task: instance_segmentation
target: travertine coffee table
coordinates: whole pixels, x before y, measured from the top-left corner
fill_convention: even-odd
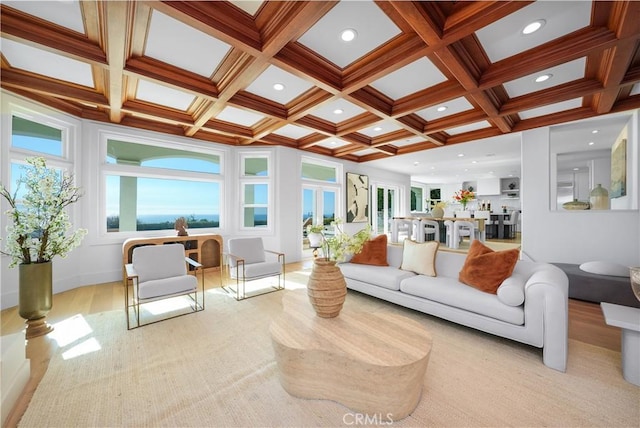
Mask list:
[[[282,386],[290,394],[296,397],[334,400],[357,412],[394,420],[402,419],[413,411],[420,399],[432,343],[431,335],[417,322],[399,315],[383,312],[357,312],[349,309],[348,299],[338,318],[321,318],[316,316],[304,290],[287,293],[283,298],[284,310],[271,324],[270,330]]]

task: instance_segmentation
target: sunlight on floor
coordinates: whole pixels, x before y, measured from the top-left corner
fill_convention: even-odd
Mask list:
[[[78,314],[74,316],[54,324],[54,330],[50,333],[50,337],[55,340],[60,348],[66,347],[92,334],[93,330],[82,315]],[[99,342],[94,337],[90,337],[77,344],[72,346],[61,354],[65,361],[89,353],[98,351],[102,349]]]
[[[146,303],[143,305],[144,311],[152,315],[158,315],[163,314],[177,310],[188,308],[192,306],[192,301],[190,298],[180,297],[176,297],[176,298],[160,300],[158,301]]]
[[[54,330],[49,334],[57,343],[59,347],[64,347],[92,333],[93,331],[82,315],[78,314],[54,324]]]
[[[99,343],[96,339],[92,337],[74,346],[68,350],[62,353],[63,360],[68,360],[76,357],[98,351],[102,349]]]

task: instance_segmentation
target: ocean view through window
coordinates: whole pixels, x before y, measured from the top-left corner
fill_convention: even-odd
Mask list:
[[[199,152],[169,147],[163,147],[146,144],[125,142],[114,139],[107,139],[107,160],[103,166],[105,181],[105,201],[106,233],[149,231],[156,230],[173,230],[176,219],[183,217],[187,220],[188,229],[220,228],[220,212],[222,179],[220,175],[221,156],[217,154]]]

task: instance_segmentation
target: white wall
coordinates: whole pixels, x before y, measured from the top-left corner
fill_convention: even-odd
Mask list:
[[[636,111],[629,124],[628,157],[627,177],[629,189],[628,196],[625,201],[628,209],[601,211],[592,210],[580,211],[550,211],[551,172],[550,168],[549,131],[548,127],[523,132],[522,151],[522,167],[521,188],[523,216],[522,231],[522,248],[525,255],[537,261],[580,264],[587,261],[604,260],[631,266],[640,266],[640,214],[637,208],[638,178],[638,112]]]
[[[300,261],[302,256],[302,216],[301,161],[302,156],[342,163],[344,171],[369,175],[370,181],[379,181],[400,188],[403,195],[402,215],[409,213],[410,199],[410,176],[368,167],[364,164],[349,162],[284,147],[257,147],[244,148],[201,142],[197,140],[86,120],[79,120],[2,91],[3,100],[0,162],[2,169],[0,177],[3,183],[8,182],[9,174],[5,167],[11,136],[10,109],[6,107],[8,102],[14,102],[73,123],[77,126],[77,133],[74,137],[76,151],[74,155],[76,182],[86,193],[73,207],[72,220],[74,228],[83,227],[88,229],[89,233],[79,248],[74,249],[66,259],[55,258],[53,270],[53,291],[57,293],[82,286],[122,280],[122,258],[121,249],[124,238],[98,237],[97,226],[102,220],[98,208],[101,203],[100,181],[97,172],[102,159],[98,151],[100,130],[106,129],[147,138],[158,138],[164,141],[215,148],[224,152],[224,205],[222,214],[228,217],[224,227],[215,232],[223,237],[225,249],[229,238],[249,234],[262,236],[267,248],[285,252],[287,262]],[[267,151],[272,153],[274,173],[273,206],[275,221],[273,230],[252,232],[240,231],[238,167],[239,169],[239,154],[246,151]],[[0,305],[2,309],[18,305],[18,269],[8,269],[9,257],[3,255],[0,259]],[[3,199],[0,207],[3,213],[0,218],[1,236],[5,238],[6,217],[4,212],[9,208]],[[345,232],[354,233],[364,224],[345,225]],[[166,236],[173,231],[154,231],[151,236]]]

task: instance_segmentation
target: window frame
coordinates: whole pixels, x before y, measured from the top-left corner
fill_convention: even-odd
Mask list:
[[[239,218],[238,231],[245,233],[249,232],[269,234],[273,232],[274,228],[274,214],[273,193],[274,186],[273,179],[274,175],[273,170],[273,153],[270,151],[243,151],[238,154],[238,193]],[[244,221],[245,208],[267,208],[267,224],[264,226],[245,226]],[[265,204],[248,203],[245,200],[245,189],[247,185],[263,185],[267,185],[267,201]],[[265,158],[267,161],[267,176],[247,175],[245,169],[245,161],[252,158]]]
[[[336,197],[335,206],[335,218],[344,221],[346,217],[345,204],[345,192],[344,188],[345,184],[345,175],[343,169],[343,165],[339,163],[311,157],[302,156],[300,163],[300,172],[299,174],[301,185],[300,189],[302,201],[302,193],[306,189],[316,191],[316,200],[321,192],[330,191],[334,192]],[[322,180],[303,177],[303,163],[313,164],[325,167],[334,168],[336,176],[336,182]],[[323,213],[316,212],[316,218],[313,219],[313,224],[317,224],[323,220]],[[324,228],[330,233],[334,232],[332,228],[329,226]],[[301,226],[303,221],[301,214],[300,218]]]
[[[197,228],[198,233],[219,233],[220,229],[224,228],[225,217],[224,194],[224,165],[225,155],[223,151],[175,141],[168,139],[158,139],[119,131],[100,129],[98,133],[99,147],[99,158],[98,209],[96,213],[97,236],[102,240],[110,242],[136,237],[144,237],[155,236],[171,229],[163,229],[143,231],[129,231],[107,232],[107,208],[106,203],[107,188],[106,184],[107,176],[113,175],[142,178],[167,179],[219,183],[219,227]],[[109,140],[116,140],[131,143],[163,148],[177,149],[190,152],[218,156],[220,160],[220,173],[206,173],[154,167],[107,163],[107,146]]]

